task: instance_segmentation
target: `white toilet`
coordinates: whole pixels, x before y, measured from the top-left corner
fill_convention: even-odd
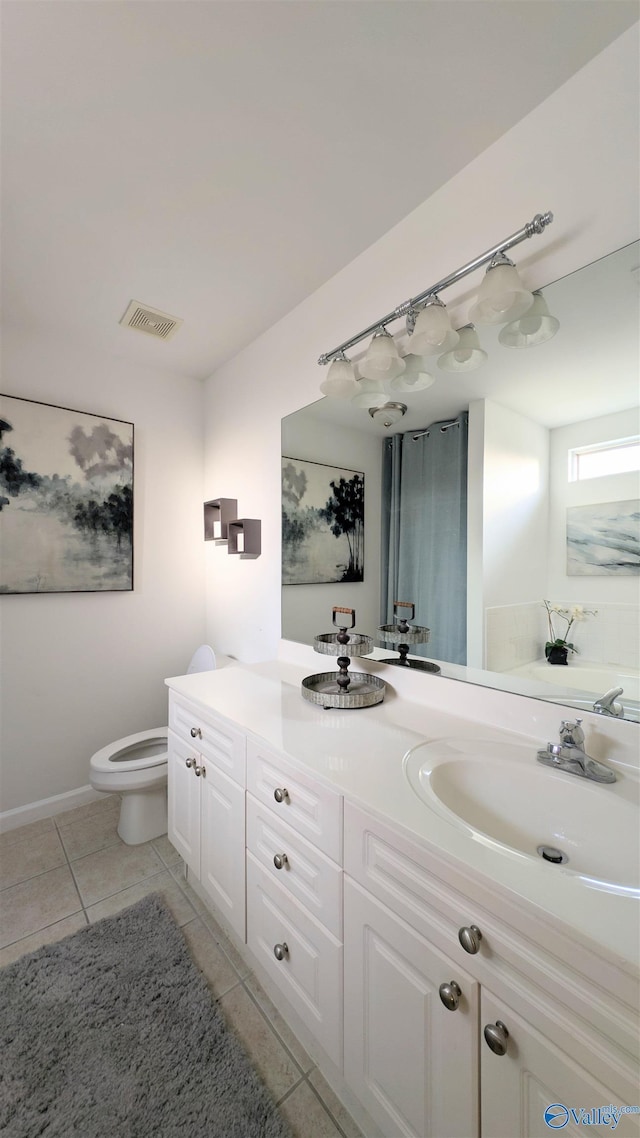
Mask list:
[[[129,735],[117,740],[98,751],[90,759],[90,784],[97,791],[122,794],[122,801],[117,832],[124,842],[132,845],[139,844],[160,836],[167,832],[167,739],[168,727],[161,727]],[[186,674],[216,669],[215,654],[210,646],[204,644],[195,652]]]

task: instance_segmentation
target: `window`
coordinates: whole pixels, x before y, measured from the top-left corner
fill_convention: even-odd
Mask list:
[[[585,447],[575,448],[569,451],[569,481],[584,480],[602,476],[636,471],[640,470],[640,435],[629,438],[616,440]]]

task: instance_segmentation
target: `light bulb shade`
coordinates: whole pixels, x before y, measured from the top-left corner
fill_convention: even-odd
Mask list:
[[[385,392],[381,380],[362,378],[356,382],[356,392],[351,401],[355,406],[367,409],[374,407],[381,407],[387,400],[387,396]]]
[[[409,339],[407,346],[411,354],[422,356],[440,353],[448,350],[458,343],[458,334],[452,329],[446,308],[440,301],[431,301],[418,314],[413,331]]]
[[[406,404],[397,402],[387,402],[382,405],[377,407],[370,407],[369,412],[374,422],[381,423],[387,428],[389,428],[403,417],[407,410]]]
[[[441,369],[448,372],[457,373],[472,371],[482,366],[487,360],[487,353],[481,348],[476,330],[471,324],[458,330],[459,336],[459,342],[454,348],[438,358],[437,363]]]
[[[501,255],[491,262],[486,272],[475,303],[469,311],[469,318],[471,322],[491,325],[500,324],[519,319],[533,304],[533,294],[524,288],[515,266],[508,258]]]
[[[546,302],[541,292],[537,291],[533,295],[533,304],[519,320],[509,323],[502,328],[498,336],[499,342],[505,346],[522,348],[536,346],[549,340],[555,335],[559,328],[559,321],[549,314]]]
[[[362,376],[368,379],[385,381],[393,379],[404,371],[404,362],[400,356],[393,337],[386,330],[375,333],[366,355],[359,365],[359,369]]]
[[[341,357],[332,361],[328,369],[326,376],[320,385],[320,390],[325,396],[341,399],[351,399],[357,392],[357,384],[353,364],[345,357]]]
[[[406,369],[400,375],[385,383],[385,387],[390,393],[419,391],[430,387],[435,381],[435,377],[427,371],[423,358],[416,355],[410,354],[403,357]]]

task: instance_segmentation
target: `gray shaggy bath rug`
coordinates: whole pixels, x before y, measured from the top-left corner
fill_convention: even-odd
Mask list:
[[[4,1138],[261,1138],[291,1138],[289,1130],[235,1037],[229,1032],[199,970],[192,961],[182,935],[161,899],[155,894],[119,914],[25,956],[0,971],[0,1132]]]

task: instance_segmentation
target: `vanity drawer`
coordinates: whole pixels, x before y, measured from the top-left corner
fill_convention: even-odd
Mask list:
[[[264,869],[280,886],[288,891],[339,939],[342,939],[342,870],[316,847],[283,822],[249,793],[246,797],[247,811],[247,847]]]
[[[184,741],[237,783],[244,787],[246,776],[245,767],[246,739],[243,733],[226,724],[209,712],[171,692],[169,703],[169,727]]]
[[[340,865],[342,858],[342,796],[319,784],[279,757],[251,740],[247,741],[247,787],[257,800],[279,818],[301,834]]]
[[[275,882],[249,852],[247,858],[247,944],[263,968],[319,1042],[338,1069],[342,1068],[342,1051],[343,957],[342,944],[307,913],[288,892]]]

